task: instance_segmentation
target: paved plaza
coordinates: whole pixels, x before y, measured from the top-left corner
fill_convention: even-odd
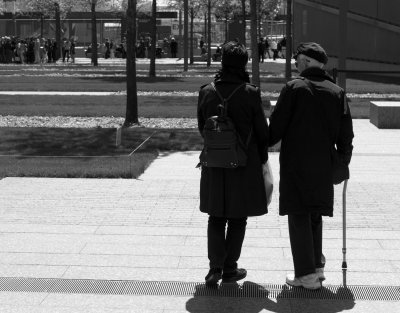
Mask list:
[[[0,312],[52,313],[57,312],[135,312],[169,313],[191,312],[202,313],[225,312],[294,312],[400,312],[400,213],[400,130],[379,130],[367,120],[354,120],[354,152],[347,192],[348,258],[347,286],[383,290],[383,295],[374,294],[363,299],[358,295],[340,298],[339,292],[343,292],[342,253],[342,186],[335,186],[335,216],[324,220],[324,252],[327,258],[325,286],[330,298],[294,297],[273,296],[273,288],[283,290],[285,276],[293,270],[286,218],[278,215],[278,187],[274,192],[268,215],[249,219],[240,265],[248,270],[248,276],[239,286],[242,291],[246,288],[266,293],[264,297],[243,293],[239,296],[201,294],[204,277],[208,270],[208,260],[206,254],[206,234],[207,216],[199,212],[199,187],[200,171],[195,168],[200,151],[169,153],[162,153],[138,179],[93,179],[3,178],[0,182]],[[270,158],[277,187],[279,180],[279,155],[271,152]],[[123,292],[130,283],[147,287],[138,292]],[[385,300],[385,287],[397,293],[397,300]],[[72,287],[61,287],[65,283]]]

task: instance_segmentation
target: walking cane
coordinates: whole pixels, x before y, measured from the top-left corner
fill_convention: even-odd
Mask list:
[[[343,246],[342,250],[343,256],[342,268],[343,276],[343,286],[345,287],[347,286],[346,279],[347,264],[346,259],[346,192],[348,180],[346,179],[343,186],[342,202],[343,214],[342,212],[343,218]]]

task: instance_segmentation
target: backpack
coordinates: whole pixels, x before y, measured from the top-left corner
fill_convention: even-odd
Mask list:
[[[227,116],[228,104],[229,99],[242,87],[247,84],[240,84],[227,98],[223,98],[216,88],[214,83],[212,81],[211,85],[218,96],[221,100],[221,104],[218,105],[219,113],[217,116],[212,116],[206,119],[203,131],[204,147],[200,155],[200,164],[205,167],[228,168],[236,168],[240,166],[245,166],[247,162],[247,156],[246,151],[251,135],[251,130],[245,145],[242,143],[241,139],[237,133],[235,126],[231,118]]]

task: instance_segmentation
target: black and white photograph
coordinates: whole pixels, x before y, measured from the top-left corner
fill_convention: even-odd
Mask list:
[[[0,313],[357,313],[400,313],[400,0],[0,0]]]

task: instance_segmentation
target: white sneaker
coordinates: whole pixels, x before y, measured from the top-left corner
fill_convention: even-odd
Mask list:
[[[295,275],[291,274],[286,277],[286,283],[291,286],[299,287],[301,286],[307,289],[311,289],[313,290],[320,289],[322,286],[318,276],[316,273],[312,273],[307,275],[299,277],[295,277],[293,276]]]
[[[324,268],[316,268],[316,274],[317,274],[320,281],[324,281],[326,278],[324,274]]]

